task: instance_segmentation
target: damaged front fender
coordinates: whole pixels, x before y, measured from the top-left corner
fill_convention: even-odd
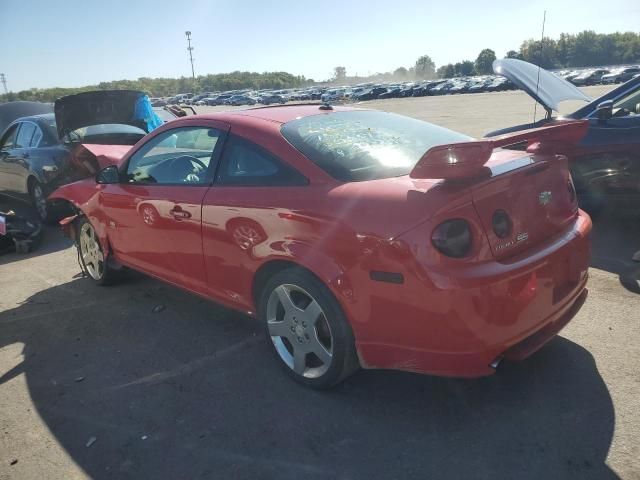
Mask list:
[[[64,218],[58,222],[64,235],[69,238],[74,240],[77,238],[76,225],[75,227],[76,222],[81,215],[80,214],[76,214]]]
[[[109,251],[109,243],[107,235],[107,228],[106,219],[100,208],[101,196],[104,185],[97,184],[93,178],[80,181],[60,187],[51,193],[48,198],[48,202],[57,203],[65,202],[70,208],[71,214],[62,219],[59,223],[64,234],[75,241],[76,237],[76,224],[80,217],[85,216],[92,224],[100,241],[106,255]]]

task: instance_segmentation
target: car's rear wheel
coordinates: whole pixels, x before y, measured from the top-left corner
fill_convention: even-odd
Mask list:
[[[267,337],[274,348],[275,354],[280,363],[293,378],[306,385],[320,389],[332,387],[354,372],[359,367],[351,328],[338,302],[328,289],[313,275],[302,269],[288,269],[277,274],[267,282],[260,298],[260,317],[265,322]]]
[[[115,271],[111,269],[108,265],[107,259],[104,253],[98,237],[94,228],[87,218],[83,217],[79,222],[77,230],[77,241],[81,263],[86,274],[99,285],[106,285],[112,282]]]
[[[32,204],[35,208],[39,218],[42,222],[49,223],[53,223],[56,219],[51,207],[47,204],[45,188],[41,183],[34,179],[31,179],[29,186],[29,192]]]

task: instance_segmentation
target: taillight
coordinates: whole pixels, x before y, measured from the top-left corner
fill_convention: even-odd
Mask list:
[[[512,223],[510,218],[508,214],[503,210],[500,209],[495,211],[492,217],[492,225],[494,233],[497,237],[502,239],[507,237],[511,234],[512,228]]]
[[[452,219],[444,222],[437,226],[433,232],[432,237],[432,243],[440,252],[450,257],[457,258],[461,258],[465,256],[470,252],[472,244],[472,234],[468,222],[463,219]]]

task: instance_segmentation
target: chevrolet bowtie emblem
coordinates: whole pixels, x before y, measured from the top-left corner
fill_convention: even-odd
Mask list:
[[[544,206],[548,204],[551,200],[553,194],[549,191],[544,191],[539,193],[538,200],[540,205]]]

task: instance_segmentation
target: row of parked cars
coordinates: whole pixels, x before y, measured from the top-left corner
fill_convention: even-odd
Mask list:
[[[623,83],[633,78],[640,76],[640,66],[628,66],[613,68],[598,68],[575,70],[563,70],[555,73],[559,76],[575,85],[581,86],[601,84],[605,85],[610,84],[618,84]]]
[[[461,93],[474,93],[500,91],[515,89],[514,85],[506,78],[492,75],[483,76],[465,77],[449,79],[432,80],[419,82],[408,82],[393,84],[363,84],[352,87],[342,87],[328,90],[321,97],[323,101],[338,101],[342,100],[361,101],[392,98],[417,97],[431,95],[441,95]]]
[[[335,102],[364,101],[389,98],[420,97],[420,96],[491,92],[518,89],[515,85],[506,78],[496,75],[484,75],[410,82],[388,83],[376,83],[370,82],[358,84],[354,86],[326,87],[311,87],[302,89],[262,90],[243,89],[220,92],[204,92],[200,94],[184,93],[172,97],[151,99],[154,106],[179,105],[209,106],[230,105],[236,106],[261,104],[265,105],[284,104],[290,101],[304,101],[321,100],[325,102]],[[640,75],[640,66],[625,66],[614,68],[595,68],[575,70],[562,70],[553,73],[577,86],[603,84],[617,84],[625,82]]]
[[[196,95],[189,93],[180,94],[173,97],[165,98],[151,98],[153,106],[158,107],[169,105],[186,105],[205,106],[232,105],[234,106],[264,104],[262,105],[283,104],[289,101],[320,100],[322,94],[324,89],[286,90],[264,90],[256,91],[248,89],[219,92],[206,92]]]
[[[205,92],[196,95],[192,93],[183,93],[172,97],[151,99],[153,107],[162,107],[168,105],[185,105],[206,106],[231,105],[235,106],[263,104],[263,105],[282,104],[292,101],[306,101],[321,100],[325,102],[335,102],[362,101],[389,98],[416,97],[431,95],[440,95],[460,93],[474,93],[500,91],[516,88],[507,78],[493,75],[480,76],[411,82],[393,83],[363,83],[353,86],[344,86],[332,88],[326,87],[314,87],[302,89],[267,90],[252,90],[248,89],[219,92]]]

